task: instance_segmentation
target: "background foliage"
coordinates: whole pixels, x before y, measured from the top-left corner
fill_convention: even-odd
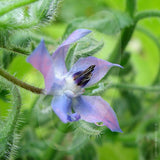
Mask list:
[[[160,1],[156,0],[152,1],[148,0],[85,0],[78,1],[74,0],[23,0],[19,1],[7,0],[8,1],[0,0],[0,105],[0,159],[23,160],[55,160],[59,159],[92,160],[129,160],[160,160],[160,108],[160,34],[159,29],[160,23],[159,19],[160,15]],[[66,59],[66,63],[68,70],[78,58],[92,55],[113,62],[121,64],[124,68],[123,70],[113,69],[96,85],[87,89],[85,94],[90,95],[100,95],[111,104],[117,114],[123,133],[113,133],[105,127],[98,127],[93,124],[82,121],[67,124],[63,124],[54,113],[51,108],[50,104],[52,97],[36,94],[22,88],[8,81],[12,81],[12,76],[8,78],[8,73],[21,80],[36,87],[44,88],[44,83],[42,75],[29,64],[26,62],[26,58],[38,44],[43,37],[50,53],[52,53],[56,48],[71,32],[78,28],[89,28],[94,32],[71,46]]]

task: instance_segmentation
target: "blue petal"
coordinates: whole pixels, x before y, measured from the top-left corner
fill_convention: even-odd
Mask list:
[[[33,65],[33,67],[40,71],[43,74],[44,78],[47,76],[48,72],[52,66],[53,62],[53,61],[47,50],[45,46],[44,40],[41,40],[40,44],[38,46],[32,53],[29,57],[28,55],[27,62],[28,62]]]
[[[92,31],[85,29],[79,29],[75,31],[62,43],[53,54],[52,57],[54,64],[54,68],[56,73],[60,75],[58,76],[63,76],[67,71],[65,64],[65,58],[69,48],[70,44],[74,43],[75,42],[86,35],[90,33]]]
[[[92,72],[92,76],[90,80],[85,86],[86,87],[90,86],[96,83],[103,78],[111,67],[116,66],[121,68],[123,67],[118,64],[114,64],[107,61],[90,56],[91,57],[81,58],[73,65],[73,66],[70,71],[69,71],[72,75],[76,73],[76,72],[83,71],[89,67],[89,66],[94,65],[95,65],[94,71]]]
[[[61,120],[62,121],[65,123],[73,121],[76,121],[80,119],[80,116],[76,113],[72,113],[71,105],[72,103],[72,99],[66,96],[67,95],[64,95],[60,96],[55,96],[52,101],[52,104],[51,104],[54,111]]]
[[[70,35],[62,44],[62,47],[64,45],[68,45],[75,42],[76,41],[90,33],[92,31],[85,29],[78,29],[76,30],[72,33]]]
[[[81,96],[77,98],[76,98],[73,103],[73,107],[76,113],[80,115],[82,120],[84,120],[88,122],[96,123],[99,122],[103,122],[103,125],[106,125],[111,131],[118,132],[122,132],[122,131],[119,126],[117,118],[115,113],[113,110],[106,101],[105,101],[99,96]]]
[[[41,40],[40,44],[38,46],[27,59],[27,63],[28,62],[33,65],[32,66],[38,70],[42,73],[45,80],[45,90],[47,94],[51,91],[51,89],[55,91],[62,87],[63,83],[63,81],[57,77],[54,71],[54,66],[52,58],[49,54],[45,46],[44,40]]]

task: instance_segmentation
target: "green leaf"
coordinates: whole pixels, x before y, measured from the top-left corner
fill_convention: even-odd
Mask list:
[[[71,153],[75,153],[79,151],[80,149],[84,148],[84,146],[88,143],[89,139],[87,135],[82,134],[78,132],[75,132],[74,134],[72,143],[70,147],[70,151],[69,152]]]
[[[22,7],[6,14],[5,16],[1,17],[0,18],[0,30],[4,30],[2,29],[8,30],[27,29],[29,29],[35,26],[44,25],[49,22],[50,22],[56,17],[61,0],[40,0],[31,5],[26,7],[22,5],[18,7]],[[37,1],[35,0],[26,0],[29,1]]]
[[[97,136],[101,135],[104,129],[104,127],[95,125],[96,124],[89,123],[82,120],[74,123],[74,127],[76,128],[76,132],[80,133],[84,135],[93,136]]]
[[[13,10],[20,7],[24,6],[28,4],[30,4],[36,1],[39,1],[37,0],[22,0],[20,1],[14,1],[14,3],[12,2],[6,2],[8,3],[7,6],[4,2],[0,2],[0,4],[4,6],[4,7],[1,8],[0,12],[0,16],[4,15],[4,14]]]
[[[99,95],[105,91],[109,86],[109,84],[103,82],[99,82],[99,83],[94,85],[94,86],[89,87],[85,89],[84,95],[91,95],[89,96],[94,95]]]
[[[66,66],[69,71],[71,67],[72,66],[72,62],[74,55],[77,44],[76,42],[69,50],[65,61]]]
[[[62,0],[40,0],[39,3],[32,5],[31,9],[32,17],[36,16],[36,20],[40,22],[41,23],[45,23],[45,22],[53,20],[53,17],[54,19],[57,13],[58,8],[61,1]]]
[[[79,149],[79,153],[78,151],[74,156],[74,160],[97,160],[98,159],[97,156],[96,151],[93,145],[94,144],[88,143],[85,147],[80,150]]]
[[[15,55],[10,52],[7,52],[5,49],[3,52],[2,62],[3,60],[3,66],[6,70],[7,68],[12,61],[14,59]],[[7,53],[11,53],[12,54],[9,54]],[[1,49],[0,48],[0,50],[1,50]]]
[[[132,25],[133,24],[133,20],[125,13],[119,11],[107,10],[106,11],[102,11],[92,16],[91,16],[87,19],[80,18],[75,20],[71,22],[67,28],[66,33],[68,33],[76,29],[77,28],[86,28],[95,29],[100,32],[107,34],[115,34],[119,32],[123,29]]]
[[[85,21],[85,18],[76,18],[78,19],[74,19],[70,24],[69,23],[63,35],[62,40],[64,40],[75,30],[76,30],[81,22]]]
[[[103,45],[104,45],[103,41],[97,42],[99,41],[93,40],[95,39],[84,38],[83,41],[79,41],[78,46],[77,44],[77,48],[75,54],[74,62],[76,62],[79,58],[84,57],[92,56],[93,55],[102,49]]]
[[[101,41],[99,42],[94,39],[93,38],[89,36],[88,38],[88,36],[84,38],[83,39],[78,41],[75,45],[72,46],[68,52],[66,59],[66,64],[68,71],[72,66],[78,59],[82,57],[86,57],[91,56],[96,53],[100,50],[102,49],[104,43]]]

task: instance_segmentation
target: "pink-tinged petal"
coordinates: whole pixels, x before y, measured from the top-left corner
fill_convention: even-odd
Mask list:
[[[52,66],[53,62],[53,61],[47,50],[45,46],[44,40],[41,40],[40,44],[38,46],[32,53],[29,57],[28,55],[27,62],[30,62],[28,63],[32,64],[32,66],[38,70],[43,74],[44,78],[46,77]]]
[[[47,95],[51,90],[55,92],[59,89],[60,89],[63,84],[62,80],[58,78],[58,77],[55,73],[53,67],[54,69],[54,66],[52,58],[49,54],[45,46],[44,40],[41,40],[40,44],[38,46],[32,53],[29,57],[28,55],[27,62],[29,62],[35,68],[40,71],[43,75],[45,82],[45,91]],[[61,66],[58,67],[61,68]],[[58,72],[57,70],[56,72]]]
[[[52,57],[54,65],[55,72],[57,69],[59,73],[59,76],[63,76],[67,71],[65,64],[65,58],[69,48],[70,44],[74,43],[75,42],[86,35],[90,33],[92,31],[85,29],[79,29],[75,31],[62,43],[53,54]]]
[[[88,122],[95,123],[99,122],[103,122],[103,125],[106,125],[111,131],[118,132],[122,132],[122,131],[119,126],[117,118],[115,113],[113,110],[106,101],[105,101],[99,96],[79,96],[81,97],[77,97],[73,102],[73,107],[76,113],[79,114],[80,114],[82,120],[84,120]]]
[[[118,64],[114,64],[101,59],[99,59],[95,57],[89,56],[91,57],[81,58],[73,65],[73,66],[69,72],[71,73],[69,74],[73,74],[80,71],[83,71],[92,65],[95,65],[94,71],[92,72],[92,76],[90,80],[85,86],[86,87],[90,86],[96,83],[104,77],[110,68],[114,66],[122,68],[124,68]]]
[[[55,96],[52,101],[52,104],[51,104],[54,111],[61,120],[61,121],[65,123],[73,121],[76,121],[80,119],[80,116],[76,113],[72,113],[71,105],[72,103],[72,99],[66,96],[66,95],[63,95],[59,96]]]
[[[76,30],[70,34],[68,38],[61,44],[63,45],[67,45],[73,43],[83,37],[90,33],[91,31],[87,29],[78,29]]]

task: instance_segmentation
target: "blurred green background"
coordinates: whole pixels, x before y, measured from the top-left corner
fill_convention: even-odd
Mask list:
[[[119,29],[118,23],[113,23],[107,31],[98,29],[93,24],[97,21],[101,26],[101,21],[93,15],[103,11],[107,11],[109,17],[113,15],[117,18],[118,15],[111,11],[125,12],[129,15],[126,10],[126,0],[82,0],[78,1],[74,0],[64,0],[58,7],[55,20],[47,24],[43,24],[36,28],[16,30],[9,38],[10,43],[21,46],[21,48],[26,49],[30,48],[30,52],[37,46],[41,38],[45,39],[48,50],[51,54],[56,48],[69,33],[69,29],[82,28],[81,22],[73,25],[73,20],[83,18],[85,20],[84,27],[89,28],[94,32],[86,40],[94,38],[96,44],[103,45],[94,56],[110,61],[115,61],[123,66],[123,70],[112,69],[107,76],[106,82],[109,85],[115,84],[115,86],[107,87],[106,91],[98,93],[114,108],[117,115],[123,133],[113,133],[105,127],[97,127],[91,124],[84,122],[75,122],[71,124],[64,125],[52,111],[50,105],[51,97],[47,96],[37,95],[24,89],[20,88],[20,92],[22,99],[21,111],[16,126],[16,131],[7,133],[14,135],[14,140],[9,159],[22,160],[50,160],[54,159],[71,160],[127,160],[160,160],[160,95],[160,90],[157,89],[160,85],[160,21],[158,17],[145,19],[139,21],[130,40],[125,49],[121,51],[121,47],[118,48],[118,59],[113,60],[111,55],[119,41],[123,45],[123,39],[121,35],[127,27],[126,22],[122,15],[121,20],[125,26]],[[6,50],[0,50],[0,65],[11,74],[23,81],[38,87],[44,88],[44,81],[42,75],[29,64],[26,61],[26,55],[16,55]],[[14,101],[14,96],[12,96],[12,86],[11,89],[1,87],[0,94],[0,125],[3,127],[12,113],[12,101]],[[147,10],[160,10],[160,0],[137,0],[136,13]],[[1,26],[0,33],[5,35],[5,29]],[[3,139],[6,135],[1,135],[0,146],[3,142]],[[112,34],[112,27],[119,30]],[[95,21],[94,23],[90,23],[91,19]],[[29,38],[27,34],[31,34]],[[1,35],[1,40],[4,38]]]

